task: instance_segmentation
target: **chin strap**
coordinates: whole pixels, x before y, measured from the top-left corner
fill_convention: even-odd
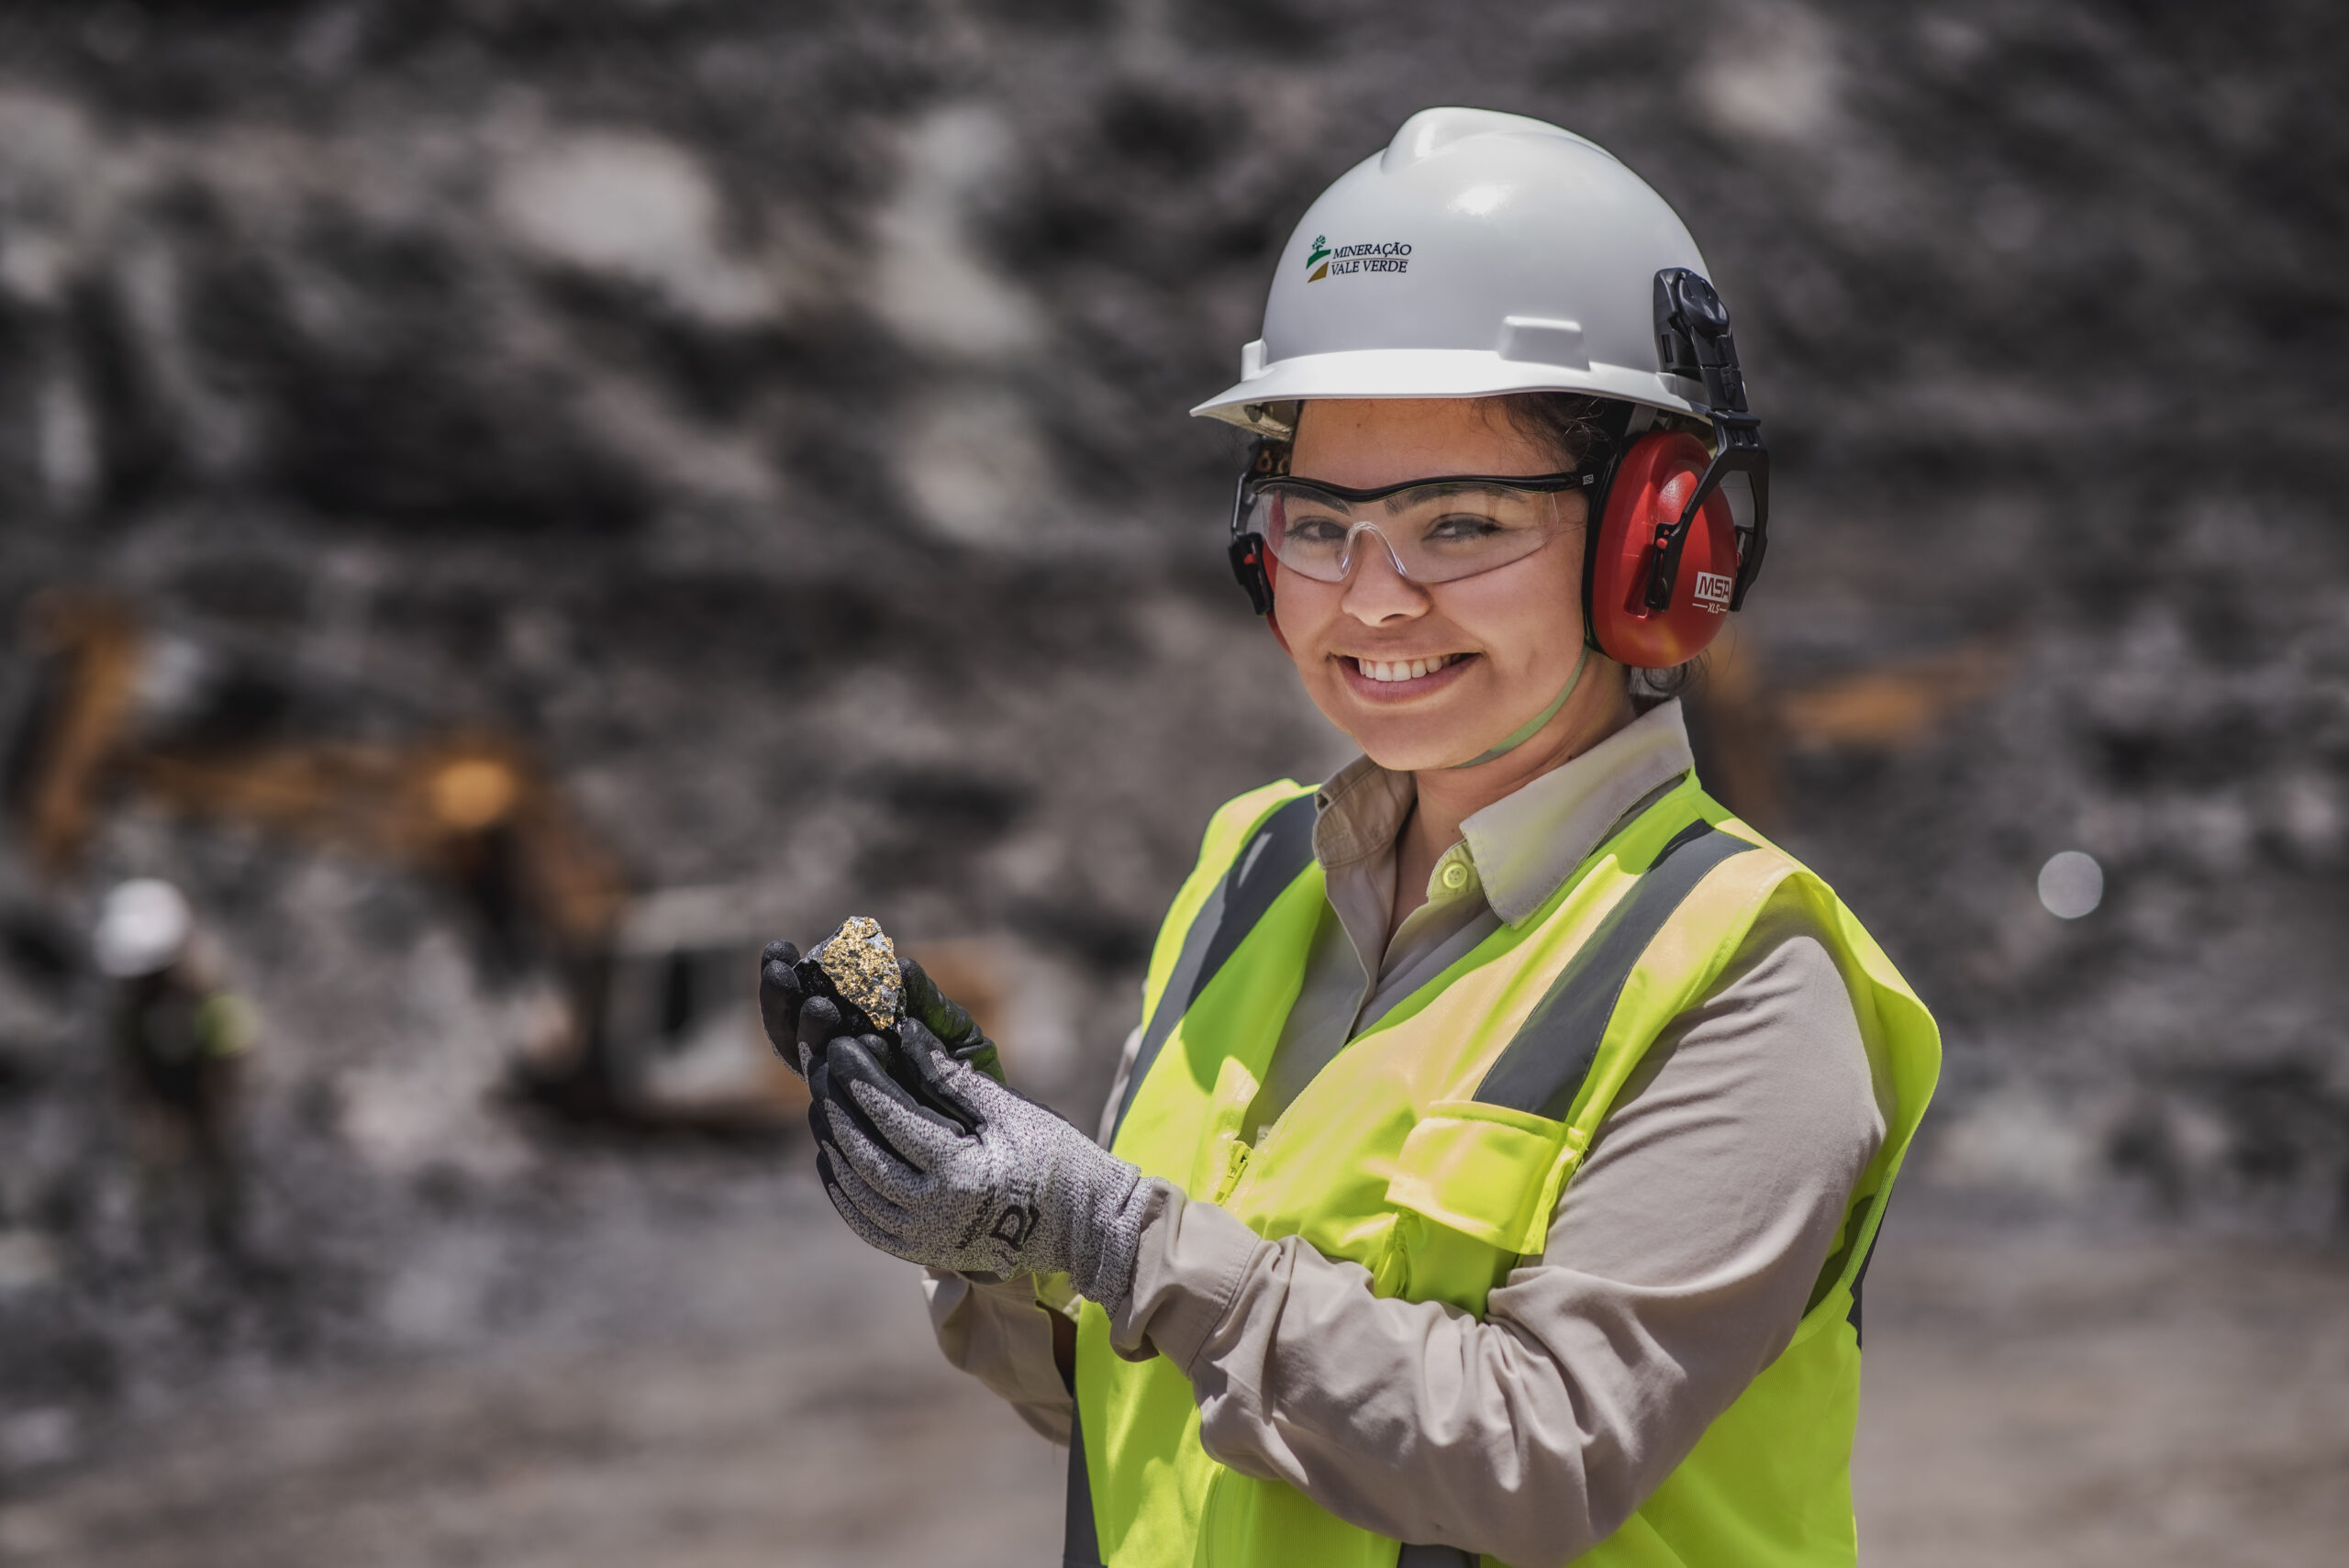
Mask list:
[[[1463,763],[1451,765],[1453,770],[1479,766],[1506,755],[1531,739],[1558,714],[1576,688],[1586,666],[1590,648],[1586,644],[1582,650],[1576,664],[1567,682],[1555,699],[1532,719],[1488,750]]]

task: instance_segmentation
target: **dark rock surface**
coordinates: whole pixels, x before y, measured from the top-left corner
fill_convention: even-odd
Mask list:
[[[1154,925],[1216,801],[1342,760],[1221,572],[1219,533],[1235,441],[1182,412],[1230,379],[1286,229],[1316,191],[1427,103],[1466,102],[1553,117],[1608,144],[1681,208],[1715,267],[1780,464],[1776,548],[1741,651],[1775,717],[1746,737],[1783,838],[1842,889],[1943,1018],[1950,1066],[1926,1174],[1993,1205],[2103,1208],[2337,1235],[2349,1216],[2349,1052],[2340,1023],[2349,939],[2349,539],[2334,492],[2349,141],[2333,102],[2349,27],[2332,6],[1394,5],[1071,0],[1041,5],[622,0],[17,3],[0,13],[0,613],[66,583],[124,594],[161,623],[343,694],[320,723],[362,737],[427,722],[526,737],[641,887],[751,881],[824,930],[853,908],[910,935],[1003,932],[1065,979],[1072,1057],[1047,1085],[1072,1107],[1098,1097]],[[409,878],[259,834],[131,809],[110,817],[79,876],[59,886],[10,862],[0,1039],[0,1385],[29,1401],[129,1396],[188,1364],[330,1354],[380,1339],[397,1261],[441,1247],[482,1323],[528,1278],[531,1231],[560,1224],[576,1147],[491,1097],[527,1001],[476,960],[462,909]],[[77,953],[95,892],[135,871],[188,885],[266,1023],[250,1115],[261,1277],[139,1237]],[[1794,697],[1865,674],[1976,670],[1895,742],[1806,729]],[[2032,894],[2042,862],[2070,848],[2102,862],[2102,908],[2062,923]]]

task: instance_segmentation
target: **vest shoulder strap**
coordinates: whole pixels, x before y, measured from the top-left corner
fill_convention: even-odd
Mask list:
[[[1175,1026],[1277,898],[1312,862],[1317,799],[1309,791],[1282,803],[1261,819],[1190,923],[1173,970],[1149,1017],[1110,1130],[1113,1139]]]
[[[1722,862],[1758,846],[1698,819],[1667,841],[1559,974],[1488,1070],[1474,1098],[1559,1121],[1566,1120],[1591,1071],[1625,984],[1647,949],[1707,874]]]

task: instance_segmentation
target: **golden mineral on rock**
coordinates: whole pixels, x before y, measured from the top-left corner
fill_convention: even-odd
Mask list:
[[[900,1002],[900,977],[894,945],[874,918],[853,915],[811,953],[841,998],[860,1007],[875,1028],[887,1029],[896,1022]]]

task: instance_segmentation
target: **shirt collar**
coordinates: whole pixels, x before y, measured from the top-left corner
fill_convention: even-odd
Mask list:
[[[1416,783],[1410,773],[1387,771],[1364,755],[1334,773],[1318,791],[1314,846],[1317,859],[1328,869],[1338,869],[1390,851],[1416,800]]]
[[[1462,823],[1464,844],[1489,906],[1505,923],[1517,924],[1543,905],[1632,807],[1695,766],[1680,704],[1675,699],[1661,704],[1587,751],[1468,817]],[[1386,770],[1364,756],[1331,775],[1317,795],[1315,854],[1326,869],[1336,870],[1390,851],[1417,796],[1411,774]]]
[[[1476,862],[1489,905],[1503,921],[1513,925],[1531,916],[1558,889],[1635,804],[1695,767],[1680,704],[1675,697],[1652,709],[1597,745],[1463,820],[1463,834]]]

